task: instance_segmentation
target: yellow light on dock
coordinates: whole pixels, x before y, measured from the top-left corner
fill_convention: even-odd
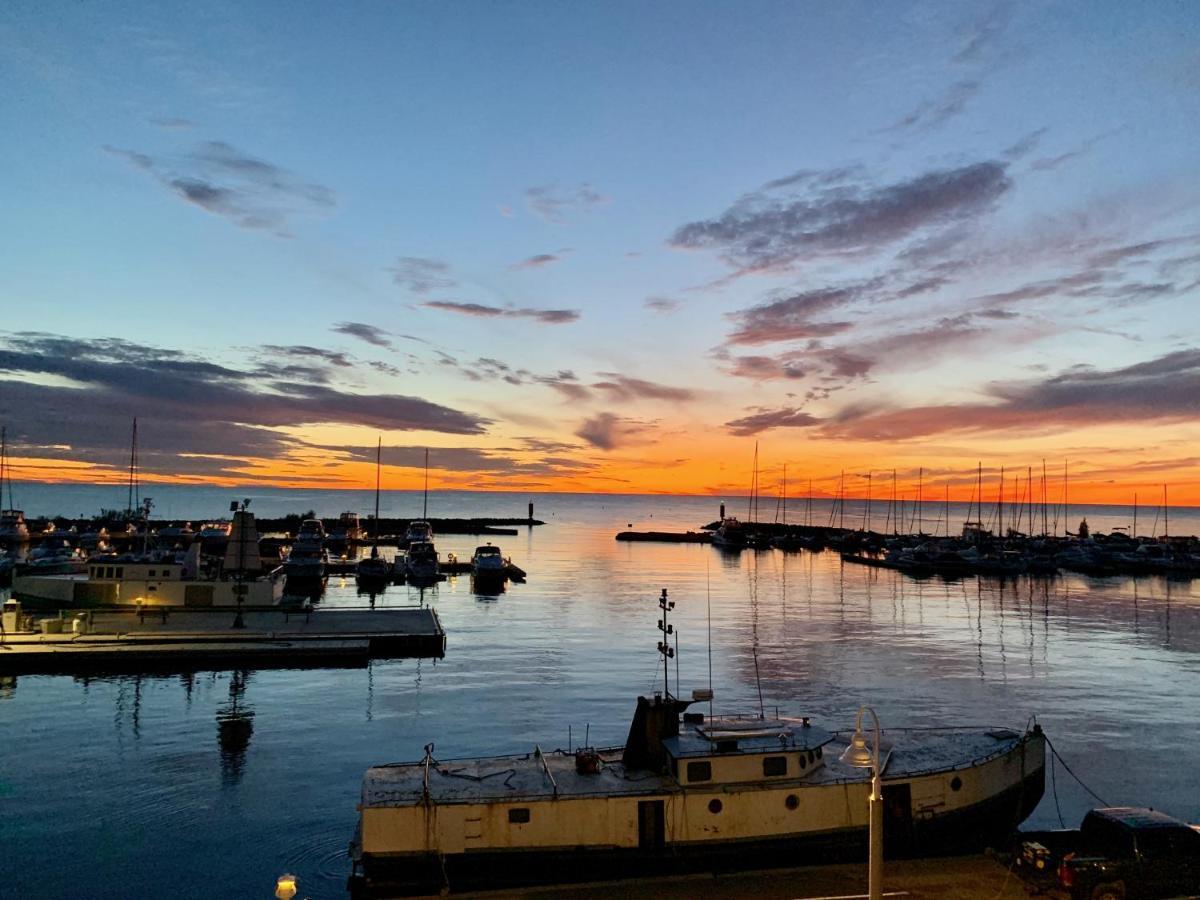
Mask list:
[[[277,880],[277,884],[274,896],[280,900],[290,900],[296,896],[297,890],[297,881],[296,876],[289,874],[283,874]]]

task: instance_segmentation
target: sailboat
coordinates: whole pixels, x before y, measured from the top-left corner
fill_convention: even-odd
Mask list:
[[[392,564],[379,554],[379,520],[381,450],[381,438],[377,446],[375,504],[371,555],[359,561],[356,568],[356,578],[361,583],[378,584],[385,583],[391,579],[392,573]]]
[[[3,505],[4,488],[6,479],[8,488],[8,507],[0,511],[0,543],[23,543],[29,541],[29,530],[24,518],[23,511],[16,509],[13,499],[11,469],[7,461],[6,428],[0,428],[0,505]]]

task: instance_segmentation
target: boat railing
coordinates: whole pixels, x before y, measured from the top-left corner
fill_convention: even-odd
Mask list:
[[[546,760],[544,754],[539,745],[535,745],[534,754],[540,763],[544,772],[552,786],[553,796],[557,800],[558,794],[558,786]]]

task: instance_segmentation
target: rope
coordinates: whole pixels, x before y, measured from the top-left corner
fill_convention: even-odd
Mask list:
[[[1101,806],[1107,807],[1111,805],[1105,801],[1082,781],[1075,773],[1061,756],[1048,737],[1046,737],[1046,743],[1050,748],[1054,757],[1063,765],[1066,770],[1088,794],[1101,804]]]
[[[1055,803],[1058,820],[1060,828],[1065,828],[1065,823],[1062,815],[1056,786],[1055,767],[1055,760],[1057,753],[1052,752],[1051,767],[1052,791]]]

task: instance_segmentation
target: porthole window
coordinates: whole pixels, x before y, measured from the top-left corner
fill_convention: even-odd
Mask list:
[[[708,781],[712,779],[711,763],[707,761],[696,761],[687,763],[687,779],[688,783],[695,782]]]
[[[784,756],[774,756],[770,757],[764,757],[762,763],[763,775],[768,777],[777,776],[783,776],[787,775],[787,758]]]
[[[950,782],[951,790],[957,792],[962,788],[962,781],[960,777],[956,776]]]
[[[802,753],[798,755],[798,760],[801,770],[804,770],[807,766],[806,755]]]
[[[715,798],[709,801],[708,808],[711,814],[719,814],[723,808],[722,800]]]
[[[530,822],[530,810],[527,808],[512,808],[508,810],[508,820],[510,824],[525,824]]]
[[[785,805],[788,810],[796,810],[799,805],[799,799],[797,795],[793,794],[788,794],[785,800]]]

